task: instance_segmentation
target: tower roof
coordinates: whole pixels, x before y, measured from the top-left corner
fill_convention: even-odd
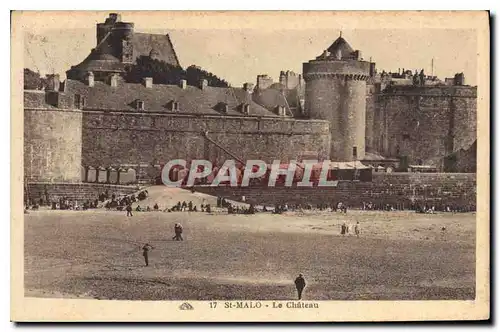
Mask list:
[[[346,56],[355,51],[353,49],[344,38],[340,36],[340,37],[336,39],[333,43],[327,50],[330,54],[334,55],[340,50],[342,57]]]

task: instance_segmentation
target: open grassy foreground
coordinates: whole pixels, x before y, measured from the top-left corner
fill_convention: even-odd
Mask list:
[[[348,211],[347,215],[328,212],[291,213],[287,215],[274,215],[267,213],[252,215],[228,215],[221,211],[210,214],[181,212],[134,212],[134,217],[126,217],[124,212],[98,210],[94,211],[45,211],[41,210],[25,215],[25,282],[26,296],[49,297],[70,297],[129,300],[152,300],[295,299],[294,279],[298,273],[303,273],[308,283],[304,295],[305,300],[369,300],[473,299],[475,295],[475,214],[445,214],[427,215],[405,212]],[[352,224],[360,220],[362,237],[340,236],[340,225],[345,220]],[[180,221],[184,227],[185,242],[172,242],[173,224]],[[140,248],[146,241],[155,247],[150,256],[150,266],[145,268]],[[446,232],[441,231],[441,226],[446,226]]]

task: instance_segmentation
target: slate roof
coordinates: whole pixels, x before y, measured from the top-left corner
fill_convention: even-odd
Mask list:
[[[164,61],[175,66],[180,66],[180,64],[174,48],[170,38],[168,34],[164,35],[156,34],[134,33],[132,42],[134,51],[134,59],[140,56],[149,56],[153,48],[156,53],[156,59]]]
[[[111,38],[113,34],[108,33],[99,44],[82,62],[72,67],[67,72],[67,77],[77,77],[82,75],[82,74],[90,71],[95,72],[125,72],[125,66],[119,59],[112,55],[113,51]]]
[[[77,80],[67,79],[65,85],[65,93],[79,94],[86,99],[84,109],[91,109],[125,111],[136,111],[136,100],[144,101],[145,112],[185,113],[196,114],[242,116],[241,104],[250,104],[250,116],[279,116],[272,112],[252,101],[251,94],[241,88],[222,88],[209,86],[204,89],[189,85],[184,89],[177,85],[153,84],[152,88],[146,88],[143,84],[119,82],[117,88],[96,80],[93,88]],[[171,111],[169,107],[172,101],[179,102],[179,111]],[[220,107],[225,104],[229,105],[227,113],[222,112]]]
[[[262,106],[271,112],[276,113],[278,106],[285,106],[287,110],[287,114],[290,115],[291,111],[283,94],[280,90],[269,88],[264,90],[256,89],[252,96],[254,102]]]
[[[125,65],[115,56],[117,51],[113,47],[113,33],[108,33],[103,39],[82,62],[72,67],[68,72],[68,77],[74,78],[81,77],[85,73],[90,71],[97,72],[110,72],[121,73],[125,72]],[[169,35],[150,34],[140,33],[134,33],[132,40],[133,48],[133,60],[140,56],[150,56],[152,49],[156,59],[161,60],[173,65],[179,65],[179,61],[176,54],[171,41]]]
[[[334,55],[336,54],[338,50],[340,50],[343,57],[346,56],[350,55],[350,54],[355,51],[353,49],[345,39],[339,36],[327,50],[330,54]]]
[[[253,100],[260,105],[273,112],[276,112],[277,106],[286,106],[288,115],[293,114],[294,117],[298,117],[302,116],[300,103],[299,99],[304,98],[305,91],[304,87],[292,89],[285,89],[283,85],[276,83],[279,85],[274,87],[275,83],[266,89],[255,89],[253,96]]]

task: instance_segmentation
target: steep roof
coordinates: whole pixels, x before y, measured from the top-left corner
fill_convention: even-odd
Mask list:
[[[71,78],[82,78],[83,74],[90,71],[97,72],[125,72],[125,65],[114,55],[117,51],[113,46],[113,33],[108,33],[101,41],[82,62],[74,66],[67,72],[67,76]],[[169,35],[150,34],[140,33],[134,33],[132,41],[133,47],[133,56],[134,60],[140,56],[150,56],[152,50],[156,59],[161,60],[173,65],[178,66],[179,62],[171,41]]]
[[[85,109],[102,109],[120,111],[136,111],[135,103],[139,100],[145,103],[145,112],[180,113],[242,116],[241,107],[244,103],[250,105],[250,116],[278,116],[252,101],[251,94],[241,88],[231,88],[207,87],[203,89],[189,85],[184,89],[176,85],[153,84],[152,88],[146,88],[143,84],[119,82],[117,88],[96,80],[93,88],[79,81],[68,79],[66,83],[66,93],[79,94],[86,98]],[[179,111],[173,111],[168,107],[173,100],[179,103]],[[228,113],[222,113],[219,107],[224,104],[228,105]]]
[[[341,51],[342,57],[346,56],[350,54],[355,51],[353,49],[343,37],[338,37],[333,43],[327,50],[330,54],[335,55],[338,51],[339,50]]]
[[[269,111],[275,113],[278,106],[285,106],[287,110],[287,114],[290,114],[291,112],[284,95],[280,90],[268,88],[263,90],[256,89],[253,94],[253,101],[260,105],[264,107]]]
[[[124,65],[119,59],[112,55],[113,51],[111,38],[112,34],[108,33],[102,40],[81,63],[71,67],[71,69],[67,71],[67,76],[74,78],[82,76],[83,73],[90,72],[125,72]]]
[[[149,56],[151,51],[154,50],[156,58],[163,61],[175,66],[180,66],[180,64],[172,43],[168,34],[164,35],[158,34],[134,33],[132,41],[133,44],[134,58],[135,59],[140,56]]]

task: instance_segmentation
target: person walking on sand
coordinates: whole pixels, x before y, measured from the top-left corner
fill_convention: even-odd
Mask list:
[[[358,221],[355,226],[354,229],[355,234],[358,238],[360,234],[360,225],[359,221]]]
[[[129,216],[133,216],[132,213],[132,207],[130,203],[129,205],[127,205],[126,209],[127,213],[127,217]]]
[[[302,293],[306,285],[305,279],[304,279],[302,274],[298,274],[300,275],[295,279],[295,284],[297,291],[298,295],[298,299],[301,300],[302,296]]]
[[[173,240],[180,241],[178,240],[183,241],[182,235],[183,229],[181,224],[180,223],[176,223],[174,227],[175,237],[174,235]]]
[[[147,266],[149,265],[148,254],[150,250],[154,249],[154,247],[147,243],[142,247],[143,252],[143,256],[145,261],[145,265]]]

